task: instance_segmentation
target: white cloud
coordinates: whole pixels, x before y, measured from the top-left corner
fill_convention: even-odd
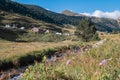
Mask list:
[[[47,10],[51,10],[49,8],[45,8]]]
[[[98,10],[97,10],[92,13],[80,13],[87,16],[93,16],[103,18],[109,18],[116,19],[120,17],[120,11],[117,10],[112,12],[105,12]]]

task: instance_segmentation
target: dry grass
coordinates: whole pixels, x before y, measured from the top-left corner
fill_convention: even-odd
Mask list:
[[[77,43],[75,42],[71,41],[73,42],[69,41],[63,41],[65,42],[52,43],[54,42],[49,43],[49,42],[44,43],[38,42],[25,43],[11,42],[0,42],[0,60],[3,59],[4,59],[18,55],[16,56],[18,56],[29,52],[42,50],[43,49],[56,47],[61,46],[72,44],[73,44]]]
[[[120,41],[120,34],[103,34],[105,35],[100,35],[100,36],[102,39],[105,38],[112,40],[113,40],[117,41],[116,40]]]
[[[101,38],[106,38],[107,40],[103,45],[96,48],[93,48],[87,52],[83,54],[77,54],[76,56],[71,54],[67,56],[65,56],[57,63],[53,66],[49,65],[46,66],[42,64],[37,64],[34,66],[30,66],[29,69],[25,70],[27,71],[25,72],[22,80],[33,80],[31,79],[38,80],[62,80],[60,79],[67,80],[120,80],[120,34],[105,34],[107,35],[102,35]],[[67,64],[65,63],[69,61],[69,64]],[[99,64],[103,63],[102,64],[102,65]]]

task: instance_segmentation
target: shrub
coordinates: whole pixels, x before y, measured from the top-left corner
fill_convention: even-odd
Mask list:
[[[76,28],[75,35],[84,41],[89,42],[87,41],[95,40],[99,40],[98,34],[96,33],[97,29],[95,27],[94,23],[91,22],[87,19],[83,20],[82,20],[79,26]]]

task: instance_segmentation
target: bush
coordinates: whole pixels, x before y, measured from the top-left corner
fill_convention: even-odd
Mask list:
[[[99,40],[98,34],[96,33],[97,29],[95,27],[94,23],[91,22],[87,19],[83,20],[82,20],[79,26],[76,28],[75,35],[80,38],[84,41],[89,42],[87,41],[95,40]]]

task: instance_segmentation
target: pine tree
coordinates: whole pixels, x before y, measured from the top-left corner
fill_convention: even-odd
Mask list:
[[[82,20],[79,26],[77,26],[75,33],[75,35],[82,39],[82,40],[87,42],[93,40],[99,40],[98,34],[96,33],[97,29],[95,27],[94,23],[93,23],[87,19],[83,19],[85,20]]]

